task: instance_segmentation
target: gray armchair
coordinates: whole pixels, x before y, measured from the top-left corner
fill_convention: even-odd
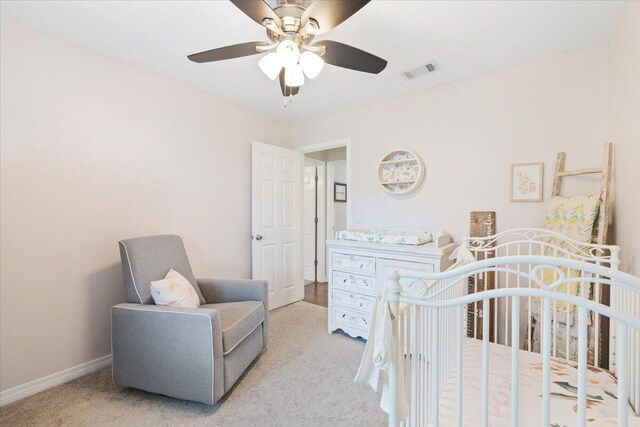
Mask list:
[[[266,281],[195,279],[180,236],[164,235],[123,240],[119,242],[127,302],[113,307],[111,311],[112,333],[113,376],[115,383],[121,386],[136,388],[177,398],[213,405],[227,392],[266,345],[268,340],[268,287]],[[198,294],[201,304],[200,309],[155,306],[150,291],[150,281],[162,279],[172,267],[190,281]]]

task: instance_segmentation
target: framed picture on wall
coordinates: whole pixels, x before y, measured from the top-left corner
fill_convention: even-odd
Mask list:
[[[513,202],[539,202],[543,200],[543,163],[528,163],[512,164],[510,170],[510,200]]]
[[[347,185],[348,184],[335,182],[334,185],[334,202],[347,202]]]

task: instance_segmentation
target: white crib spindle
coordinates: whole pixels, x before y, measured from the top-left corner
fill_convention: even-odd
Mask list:
[[[439,341],[439,309],[433,307],[432,311],[431,322],[432,326],[431,349],[431,394],[433,421],[435,427],[439,427],[439,415],[438,411],[439,407],[439,354],[440,350]]]
[[[417,365],[417,339],[418,335],[417,326],[417,306],[412,305],[409,311],[411,318],[411,341],[410,345],[411,365],[411,416],[410,418],[412,427],[416,427],[417,403],[417,385],[418,377],[416,377]]]
[[[571,308],[571,304],[566,304],[565,311],[566,309],[566,317],[565,340],[565,355],[564,355],[567,360],[571,360],[570,351],[570,342],[571,338],[570,334],[571,324],[570,318]],[[571,286],[569,283],[565,283],[565,293],[568,295],[572,294],[570,290]]]
[[[511,424],[513,427],[517,427],[518,423],[518,383],[519,385],[518,370],[519,331],[520,301],[519,297],[512,297],[511,307],[512,311],[511,315],[512,319],[511,325],[512,327],[511,334],[512,350],[512,367],[511,371],[512,381],[511,406]]]
[[[587,394],[586,390],[587,374],[587,323],[588,309],[581,306],[578,309],[578,391],[578,426],[586,426],[586,414]]]
[[[399,321],[398,316],[400,315],[399,302],[400,293],[402,289],[400,282],[400,276],[398,270],[390,270],[387,274],[387,282],[386,289],[388,292],[388,300],[391,312],[394,317],[392,317],[392,337],[395,337],[393,348],[395,356],[391,358],[388,369],[389,393],[391,402],[389,406],[389,427],[399,426],[400,422],[398,411],[398,398],[399,394],[398,389],[398,379],[399,375],[405,375],[398,370],[397,360],[401,357],[403,357],[401,345],[399,343],[400,339],[399,330]]]
[[[462,381],[463,375],[462,371],[463,367],[462,362],[462,345],[464,337],[464,331],[462,327],[462,306],[458,305],[455,309],[456,315],[457,344],[456,355],[457,364],[456,387],[456,397],[457,419],[457,426],[462,427]]]
[[[635,338],[629,354],[633,357],[631,360],[635,360],[635,371],[631,378],[635,380],[634,392],[631,401],[636,414],[640,417],[640,331],[636,329],[631,331]],[[640,319],[640,298],[636,298],[635,317]]]
[[[431,311],[425,307],[422,307],[421,314],[421,318],[423,337],[421,340],[421,348],[420,352],[421,356],[421,375],[423,379],[421,390],[421,405],[422,409],[421,414],[421,420],[418,425],[425,425],[427,422],[431,405],[430,401],[431,395],[429,388],[430,374],[427,370],[428,364],[429,363],[427,349],[430,342],[430,332],[428,327],[430,322],[427,321],[427,316]]]
[[[482,423],[483,427],[488,427],[488,417],[489,395],[489,356],[488,352],[489,344],[489,330],[490,320],[489,299],[483,299],[483,322],[482,365]]]
[[[543,418],[542,425],[546,426],[550,425],[550,374],[551,326],[551,321],[550,302],[549,298],[543,298],[543,307],[542,311],[543,321],[542,354],[543,360]]]
[[[623,323],[618,323],[617,330],[618,334],[617,341],[617,349],[618,359],[617,363],[618,379],[618,426],[625,427],[627,426],[627,407],[628,403],[627,386],[627,325]]]
[[[557,337],[559,329],[558,326],[558,321],[557,316],[558,318],[557,304],[556,300],[553,300],[553,305],[552,310],[553,316],[552,321],[553,335],[552,333],[553,340],[553,344],[552,348],[554,357],[557,357],[557,341],[558,337]],[[554,283],[558,278],[558,274],[557,271],[553,271],[553,279]],[[558,256],[557,248],[553,248],[553,256],[556,257]],[[565,284],[565,286],[569,287],[569,284]]]
[[[474,309],[473,314],[474,312],[473,319],[474,323],[473,328],[473,337],[477,339],[478,337],[478,319],[480,318],[478,308],[478,302],[476,301],[477,302],[473,302]],[[476,293],[478,292],[478,274],[474,274],[473,278],[474,290],[473,292]]]
[[[599,367],[600,365],[600,329],[601,315],[597,313],[593,313],[594,323],[595,323],[594,327],[595,331],[594,336],[594,366]],[[600,291],[602,285],[599,283],[594,283],[595,288],[594,291],[594,300],[599,303],[601,302]],[[598,265],[602,264],[599,261],[597,264]]]
[[[508,300],[509,299],[505,300],[504,321],[504,329],[505,337],[504,344],[508,346],[508,334],[509,330],[508,321]],[[505,288],[509,289],[509,279],[512,274],[507,274],[503,277],[505,277]],[[495,275],[496,279],[496,284],[495,288],[498,289],[498,274],[496,271]],[[509,245],[505,249],[505,256],[509,256]],[[507,268],[509,267],[507,264]]]

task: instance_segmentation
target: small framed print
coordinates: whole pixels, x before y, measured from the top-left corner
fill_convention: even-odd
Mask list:
[[[334,202],[347,202],[347,185],[348,184],[335,182],[334,185]]]
[[[543,200],[543,163],[528,163],[512,164],[510,170],[510,200],[513,202],[539,202]]]

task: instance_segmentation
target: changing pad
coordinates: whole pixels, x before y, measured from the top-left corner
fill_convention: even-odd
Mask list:
[[[396,244],[409,245],[421,245],[433,241],[432,233],[420,231],[392,230],[386,230],[345,230],[337,232],[336,238],[340,240],[360,241],[374,243]]]

